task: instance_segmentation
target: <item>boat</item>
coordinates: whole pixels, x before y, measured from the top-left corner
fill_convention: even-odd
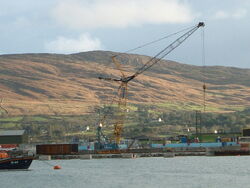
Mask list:
[[[6,153],[1,152],[0,159],[0,170],[6,170],[23,169],[28,169],[30,166],[34,158],[33,156],[23,156],[25,155],[17,156],[11,156]]]

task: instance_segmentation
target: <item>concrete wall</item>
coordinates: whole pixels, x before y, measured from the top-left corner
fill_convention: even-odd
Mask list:
[[[212,143],[189,143],[191,144],[183,143],[167,144],[166,145],[160,144],[152,144],[151,147],[156,148],[162,148],[167,147],[171,148],[188,147],[214,147],[231,146],[238,146],[239,144],[235,142],[223,142],[225,143],[219,142],[216,142]]]

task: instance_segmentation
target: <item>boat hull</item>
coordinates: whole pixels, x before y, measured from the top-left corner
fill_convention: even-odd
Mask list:
[[[18,157],[14,158],[10,158],[2,159],[0,161],[0,170],[22,169],[28,169],[31,164],[33,160],[33,157]]]

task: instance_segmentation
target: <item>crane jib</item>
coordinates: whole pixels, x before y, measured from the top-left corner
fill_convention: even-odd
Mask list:
[[[137,76],[150,68],[155,64],[165,57],[166,56],[176,48],[180,45],[196,31],[199,27],[203,27],[205,26],[204,22],[200,22],[197,26],[193,27],[192,29],[185,33],[161,51],[156,55],[153,57],[147,62],[133,75],[131,77],[135,78]]]

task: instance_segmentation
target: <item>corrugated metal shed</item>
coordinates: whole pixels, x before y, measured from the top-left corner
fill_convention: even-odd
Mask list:
[[[19,144],[26,143],[27,141],[27,136],[25,134],[25,130],[3,130],[5,131],[0,131],[0,144]]]
[[[5,131],[0,131],[0,136],[19,136],[24,135],[25,131],[26,130],[7,130]]]

